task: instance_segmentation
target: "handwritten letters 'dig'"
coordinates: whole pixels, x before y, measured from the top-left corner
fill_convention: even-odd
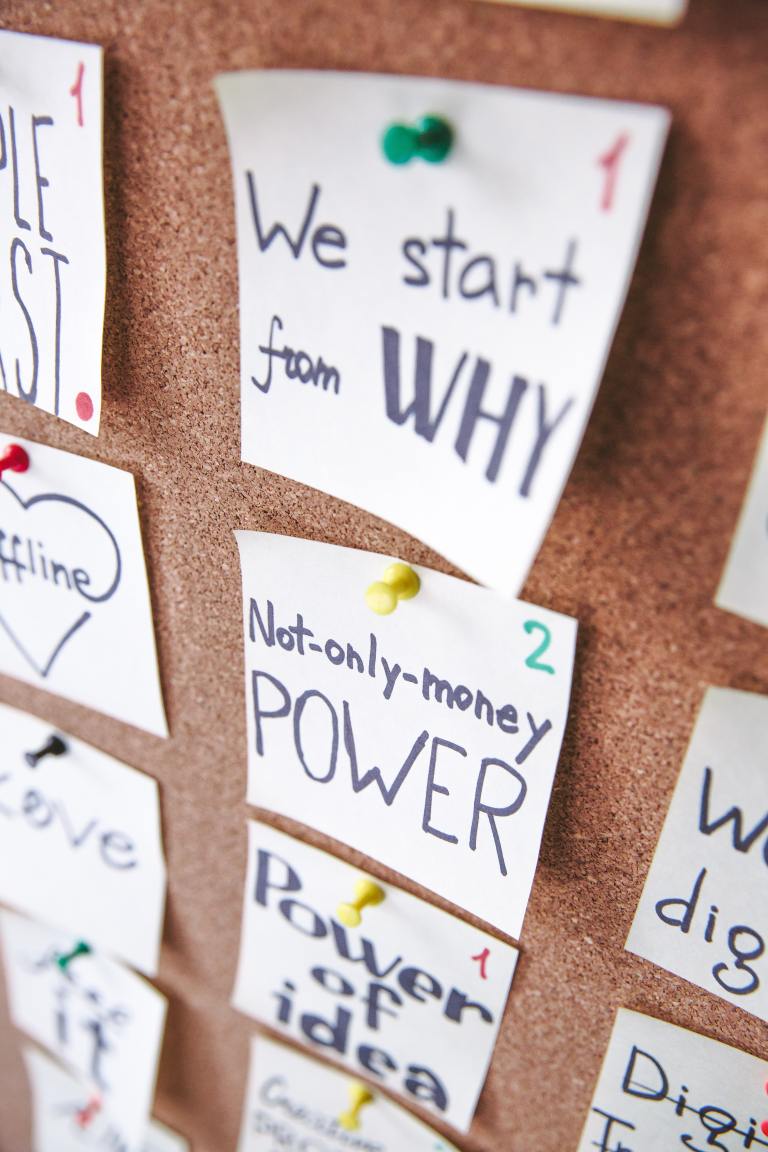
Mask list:
[[[0,671],[161,736],[167,735],[158,671],[151,611],[133,476],[128,473],[70,453],[16,438],[29,455],[30,468],[22,474],[5,471],[0,479]],[[2,449],[10,441],[0,437]]]
[[[0,336],[0,389],[97,435],[101,405],[101,353],[106,273],[102,179],[102,49],[98,46],[0,31]]]
[[[417,535],[482,582],[518,594],[559,498],[587,421],[631,275],[669,121],[664,109],[426,79],[271,71],[225,75],[217,80],[233,161],[239,250],[243,459],[362,505]],[[391,166],[381,153],[381,135],[392,121],[410,122],[437,112],[453,125],[457,142],[444,163]]]
[[[263,825],[249,823],[249,853],[239,965],[233,1001],[237,1008],[426,1108],[461,1130],[468,1130],[492,1055],[518,954],[515,948],[390,885],[382,886],[383,900],[364,909],[361,923],[353,925],[338,907],[353,900],[361,874],[348,864]]]
[[[576,636],[575,620],[423,568],[421,592],[388,617],[374,616],[363,599],[367,585],[380,578],[387,560],[371,553],[266,534],[238,532],[243,584],[249,763],[248,798],[250,803],[288,815],[363,851],[514,936],[519,935],[535,871],[541,836],[567,716]]]

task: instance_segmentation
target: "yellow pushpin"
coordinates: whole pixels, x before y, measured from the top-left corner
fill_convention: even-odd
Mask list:
[[[380,615],[386,615],[392,613],[400,600],[407,600],[416,596],[420,589],[420,578],[410,566],[399,561],[388,566],[381,581],[376,581],[369,586],[365,594],[366,603],[371,610]]]
[[[355,882],[355,900],[350,903],[341,903],[337,909],[337,916],[346,927],[357,927],[361,922],[361,913],[363,908],[370,905],[379,905],[385,898],[385,893],[381,886],[369,879],[363,878]]]
[[[349,1086],[350,1107],[347,1111],[340,1114],[338,1120],[341,1127],[348,1131],[353,1131],[361,1128],[359,1115],[362,1108],[374,1100],[374,1096],[365,1085],[358,1081],[352,1081]]]

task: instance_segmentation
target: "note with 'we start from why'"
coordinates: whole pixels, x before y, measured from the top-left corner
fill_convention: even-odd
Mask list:
[[[482,583],[518,595],[554,511],[583,434],[629,284],[669,123],[668,113],[659,108],[431,79],[275,70],[227,74],[216,81],[232,154],[238,234],[241,331],[242,459],[361,505],[419,537]],[[390,125],[412,126],[428,115],[442,117],[454,134],[453,146],[441,162],[388,163],[381,140]]]

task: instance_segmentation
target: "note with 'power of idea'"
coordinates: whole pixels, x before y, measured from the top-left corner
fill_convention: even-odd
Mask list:
[[[252,804],[285,814],[367,853],[515,937],[519,936],[537,862],[542,832],[568,712],[576,635],[576,620],[420,567],[421,591],[386,618],[374,614],[365,602],[366,587],[382,577],[388,560],[372,553],[274,535],[238,531],[243,583],[249,772],[247,798]]]
[[[557,504],[585,427],[632,274],[670,118],[661,108],[431,79],[325,73],[266,71],[227,74],[217,81],[232,154],[238,231],[241,332],[242,458],[367,508],[422,539],[482,583],[518,595]],[[444,118],[454,133],[453,147],[441,163],[391,164],[382,152],[382,135],[394,122],[410,127],[429,114]]]

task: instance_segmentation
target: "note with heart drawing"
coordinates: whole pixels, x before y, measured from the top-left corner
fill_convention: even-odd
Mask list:
[[[158,671],[150,602],[133,477],[124,471],[67,452],[0,434],[0,455],[14,442],[28,453],[29,465],[25,472],[3,471],[0,477],[0,671],[160,736],[167,735]]]
[[[157,971],[165,901],[166,875],[161,836],[158,786],[154,779],[24,712],[0,704],[0,899],[35,918],[77,933],[152,977]]]

